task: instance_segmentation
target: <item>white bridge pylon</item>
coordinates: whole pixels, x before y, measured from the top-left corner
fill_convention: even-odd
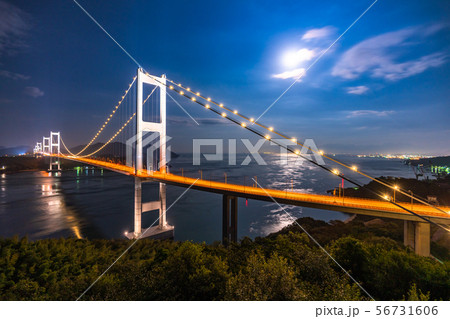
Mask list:
[[[60,160],[59,155],[60,157],[60,132],[50,132],[50,136],[49,141],[50,152],[48,152],[52,155],[57,155],[56,157],[52,156],[50,158],[50,164],[49,171],[61,171]],[[56,165],[56,170],[55,168]]]
[[[144,149],[143,137],[146,132],[155,132],[159,133],[159,168],[162,173],[167,173],[166,152],[167,152],[166,143],[166,76],[159,77],[150,75],[139,68],[137,71],[136,127],[135,167],[136,172],[144,170],[144,159],[143,155]],[[159,200],[151,202],[142,203],[142,184],[149,181],[135,176],[134,216],[134,233],[124,233],[129,239],[148,237],[159,239],[169,238],[173,237],[174,227],[167,224],[166,217],[166,184],[159,182]],[[159,122],[154,122],[144,121],[143,116],[143,85],[145,84],[156,86],[159,91],[159,96],[160,118]],[[141,217],[144,212],[154,211],[158,209],[159,213],[158,225],[147,229],[142,229]],[[149,169],[149,164],[146,168]]]

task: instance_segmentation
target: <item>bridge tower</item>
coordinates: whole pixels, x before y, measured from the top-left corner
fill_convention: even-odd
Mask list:
[[[60,156],[60,132],[50,132],[49,145],[50,160],[49,171],[61,171],[59,154]],[[53,155],[58,155],[55,157],[51,155]]]
[[[41,142],[37,142],[35,147],[34,148],[34,154],[37,158],[38,157],[41,155],[42,151],[42,144]]]
[[[136,135],[132,140],[136,142],[135,149],[135,171],[137,176],[139,172],[144,170],[144,149],[150,141],[156,141],[152,138],[147,138],[143,140],[144,134],[148,132],[152,132],[159,133],[159,140],[157,144],[159,147],[159,163],[158,167],[154,167],[149,163],[150,153],[154,148],[147,149],[147,170],[159,170],[160,173],[168,173],[166,160],[167,158],[166,139],[166,79],[164,74],[160,77],[148,75],[140,67],[137,71],[136,118]],[[134,216],[134,233],[126,233],[127,238],[140,238],[149,237],[157,239],[173,238],[174,227],[167,224],[166,215],[166,184],[159,182],[159,200],[151,202],[142,203],[142,189],[143,183],[152,181],[144,178],[135,177]],[[145,121],[143,115],[143,85],[146,84],[156,86],[159,91],[159,102],[160,120],[155,122]],[[158,225],[147,229],[142,229],[141,219],[142,213],[157,210],[159,213]]]
[[[50,154],[51,150],[50,152],[50,137],[43,137],[42,148],[42,152],[46,154]]]

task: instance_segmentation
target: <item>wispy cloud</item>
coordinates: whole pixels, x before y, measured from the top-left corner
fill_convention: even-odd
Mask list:
[[[299,77],[304,75],[305,71],[305,69],[303,68],[300,68],[296,69],[283,72],[279,74],[274,74],[273,76],[274,78],[285,79],[291,79],[289,78],[295,79]]]
[[[396,112],[389,110],[380,111],[370,110],[357,110],[355,111],[349,111],[346,117],[349,118],[369,117],[385,117],[394,113]]]
[[[303,48],[299,50],[287,52],[283,57],[283,62],[285,66],[290,67],[294,67],[298,66],[302,62],[311,60],[311,59],[317,55],[316,50],[312,49]]]
[[[21,74],[8,71],[4,70],[0,70],[0,76],[3,77],[15,80],[27,80],[31,78],[30,76]]]
[[[444,27],[440,25],[433,25],[426,27],[411,27],[373,37],[363,41],[357,44],[345,52],[332,70],[332,75],[341,77],[345,79],[355,79],[366,73],[373,78],[382,78],[388,80],[395,81],[421,73],[430,68],[439,66],[446,62],[447,58],[446,54],[442,52],[437,52],[415,59],[403,61],[398,61],[401,55],[400,49],[408,45],[413,45],[414,42],[419,43]]]
[[[36,87],[26,87],[24,90],[24,94],[25,94],[34,98],[40,97],[44,95],[44,92],[38,88]]]
[[[347,93],[351,94],[360,95],[364,94],[369,91],[369,88],[366,86],[356,86],[352,87],[346,87]]]
[[[19,50],[25,48],[27,46],[24,40],[26,33],[30,27],[28,21],[28,15],[23,11],[14,5],[1,0],[0,1],[0,55],[13,55]]]
[[[330,26],[326,26],[322,28],[317,28],[308,30],[302,37],[302,40],[309,41],[316,39],[326,38],[335,33],[336,29],[334,27]]]

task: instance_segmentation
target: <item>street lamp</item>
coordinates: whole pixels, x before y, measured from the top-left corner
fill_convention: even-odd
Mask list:
[[[411,201],[411,211],[413,208],[413,192],[410,190],[407,191],[410,193]]]
[[[398,190],[398,186],[396,185],[394,185],[393,201],[395,202],[396,200],[396,190]]]

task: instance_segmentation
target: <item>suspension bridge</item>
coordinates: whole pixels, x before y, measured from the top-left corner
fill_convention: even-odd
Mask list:
[[[99,167],[127,175],[134,178],[134,231],[125,235],[131,239],[147,237],[156,238],[167,238],[173,236],[174,227],[168,224],[166,218],[166,185],[171,185],[208,192],[222,194],[222,239],[224,243],[238,240],[237,225],[238,219],[237,198],[243,198],[357,214],[404,220],[404,244],[413,248],[418,255],[430,256],[430,225],[433,224],[448,231],[450,220],[450,207],[435,206],[407,191],[371,176],[352,165],[346,164],[302,144],[298,140],[239,112],[200,93],[166,78],[152,75],[139,68],[136,75],[117,104],[88,143],[80,150],[69,149],[65,144],[60,132],[52,132],[34,147],[34,152],[50,158],[49,171],[61,171],[61,159],[69,160]],[[166,95],[172,98],[169,92],[173,92],[210,111],[234,124],[278,145],[293,154],[359,187],[364,187],[340,170],[348,170],[377,182],[397,193],[410,197],[411,202],[397,202],[394,198],[369,189],[379,200],[304,193],[289,190],[265,189],[256,180],[253,186],[235,184],[185,176],[171,173],[167,161],[168,153],[166,127]],[[142,183],[159,182],[159,200],[150,202],[142,202]],[[142,227],[141,218],[144,212],[159,210],[158,226],[147,228]],[[118,149],[118,155],[107,158],[100,156],[100,152],[113,142],[119,140],[127,147]],[[330,161],[334,166],[322,164],[301,153],[298,147],[303,147]],[[113,129],[106,143],[94,144],[95,141],[111,127],[115,119],[117,129]],[[158,137],[148,137],[148,133],[156,133]],[[149,90],[150,94],[144,94],[145,89]]]

